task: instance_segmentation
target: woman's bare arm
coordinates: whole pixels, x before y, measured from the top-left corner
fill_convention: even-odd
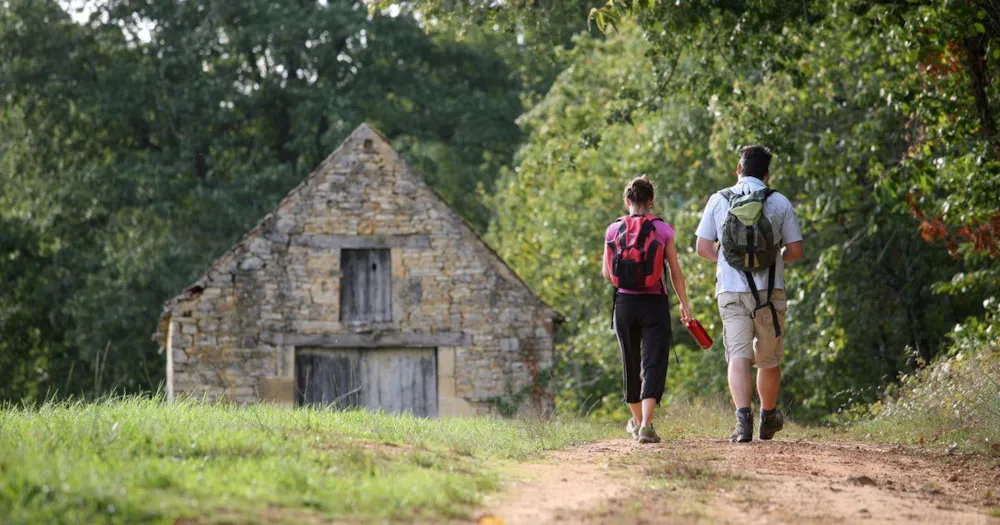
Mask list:
[[[605,246],[604,255],[602,259],[602,274],[605,280],[610,282],[611,280],[610,270],[608,266],[608,262],[611,256],[610,251],[606,243]]]
[[[667,264],[669,270],[671,282],[680,302],[681,312],[681,320],[686,321],[691,318],[686,288],[686,282],[682,271],[680,267],[675,244],[673,238],[665,245],[665,253]]]

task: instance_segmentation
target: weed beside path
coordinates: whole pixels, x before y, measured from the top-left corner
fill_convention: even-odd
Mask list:
[[[211,523],[213,515],[227,520],[302,521],[345,518],[362,521],[398,518],[437,519],[464,517],[483,494],[498,488],[497,461],[536,458],[540,452],[609,437],[610,427],[579,421],[516,421],[484,418],[434,420],[361,411],[293,410],[263,406],[239,407],[182,402],[167,404],[155,399],[126,398],[95,403],[49,404],[29,409],[7,407],[0,412],[0,515],[10,522],[165,522],[187,517]]]

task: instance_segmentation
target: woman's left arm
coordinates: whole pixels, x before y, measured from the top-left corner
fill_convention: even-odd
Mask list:
[[[681,314],[681,321],[685,322],[689,320],[691,315],[686,290],[686,284],[684,276],[679,264],[678,257],[675,244],[673,238],[665,245],[665,256],[670,275],[671,282],[680,302]]]
[[[610,250],[606,243],[604,253],[602,260],[602,274],[604,279],[611,282],[611,277],[609,265],[609,262],[611,258]]]

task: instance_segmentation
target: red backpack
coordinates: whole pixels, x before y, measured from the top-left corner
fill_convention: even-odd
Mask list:
[[[656,221],[663,222],[659,217],[644,215],[633,215],[620,218],[617,222],[618,230],[615,240],[607,243],[611,256],[610,266],[611,280],[616,288],[631,290],[642,290],[661,285],[664,265],[664,247],[653,235]]]

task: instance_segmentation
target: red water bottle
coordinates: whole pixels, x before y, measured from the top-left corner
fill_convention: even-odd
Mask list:
[[[713,344],[713,340],[698,320],[692,318],[685,323],[686,328],[702,349],[709,349]]]

